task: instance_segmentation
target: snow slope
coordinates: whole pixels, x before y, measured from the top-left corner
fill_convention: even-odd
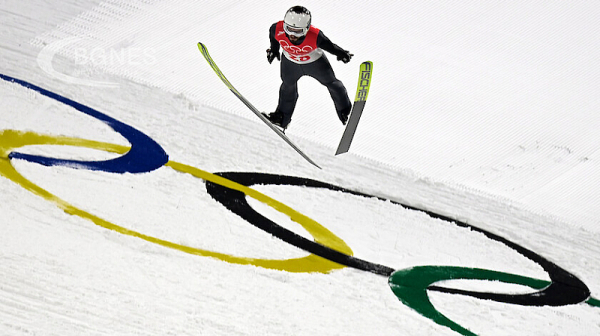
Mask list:
[[[278,68],[265,62],[266,30],[290,5],[252,1],[86,1],[6,3],[1,7],[0,73],[41,87],[36,91],[6,80],[0,81],[0,118],[2,243],[0,247],[0,335],[314,335],[452,335],[473,333],[479,335],[592,335],[600,333],[600,312],[597,300],[586,298],[555,307],[518,305],[431,290],[426,291],[434,307],[457,325],[434,321],[393,294],[385,270],[419,270],[418,266],[432,266],[450,275],[449,265],[462,272],[474,268],[551,281],[546,261],[575,276],[598,298],[600,280],[597,183],[600,179],[597,101],[598,5],[593,2],[470,3],[458,7],[449,2],[351,2],[304,2],[315,15],[314,22],[336,43],[354,52],[355,58],[348,66],[331,60],[338,75],[353,92],[360,60],[374,61],[374,78],[367,107],[350,154],[332,156],[342,131],[324,89],[309,79],[302,79],[299,104],[288,135],[324,168],[315,170],[248,112],[215,76],[196,48],[197,40],[206,44],[218,65],[237,88],[262,110],[275,108]],[[118,160],[126,146],[139,143],[128,131],[118,132],[117,122],[130,126],[164,149],[170,162],[142,173],[120,173],[74,168],[70,165],[46,166],[7,156],[11,152],[79,160]],[[296,234],[287,239],[254,226],[263,221],[237,215],[217,200],[221,184],[246,192],[248,205],[280,227]],[[450,288],[516,295],[536,292],[527,286],[468,278],[434,284]],[[327,258],[341,253],[349,268],[314,256],[293,243],[314,241],[334,249],[323,252]],[[241,187],[213,174],[235,172],[269,179],[270,183]],[[150,150],[144,158],[124,162],[131,168],[161,156]],[[322,182],[321,187],[293,185],[289,177]],[[37,144],[15,149],[8,146],[22,140]],[[90,109],[117,120],[106,124]],[[413,294],[419,291],[412,281],[406,288]],[[358,18],[379,24],[356,24]]]

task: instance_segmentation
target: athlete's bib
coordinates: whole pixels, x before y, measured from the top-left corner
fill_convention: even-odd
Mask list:
[[[318,59],[323,55],[323,51],[317,47],[317,38],[319,33],[319,29],[312,26],[311,25],[302,43],[298,45],[293,44],[286,36],[283,25],[284,25],[283,21],[279,21],[276,26],[275,34],[275,38],[282,47],[284,56],[294,63],[303,64],[310,63]]]

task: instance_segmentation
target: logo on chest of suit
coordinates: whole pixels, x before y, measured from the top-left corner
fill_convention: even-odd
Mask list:
[[[290,54],[299,55],[307,54],[314,50],[311,46],[307,45],[301,48],[299,46],[289,45],[290,44],[286,41],[280,40],[279,42],[283,49]]]

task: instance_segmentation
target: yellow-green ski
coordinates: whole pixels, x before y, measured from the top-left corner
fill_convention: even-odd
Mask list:
[[[370,61],[366,61],[361,64],[356,96],[352,108],[348,121],[340,142],[336,151],[336,155],[344,153],[348,151],[354,136],[356,129],[364,108],[368,95],[371,82],[373,63]]]

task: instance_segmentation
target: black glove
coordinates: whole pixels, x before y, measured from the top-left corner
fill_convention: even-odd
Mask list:
[[[341,62],[347,63],[351,60],[352,56],[354,56],[353,54],[349,53],[350,52],[345,50],[344,49],[343,54],[338,55],[337,58],[338,61],[343,61]]]
[[[271,62],[276,58],[279,60],[281,60],[279,51],[272,51],[270,48],[266,50],[267,54],[267,59],[269,63],[273,63]]]

